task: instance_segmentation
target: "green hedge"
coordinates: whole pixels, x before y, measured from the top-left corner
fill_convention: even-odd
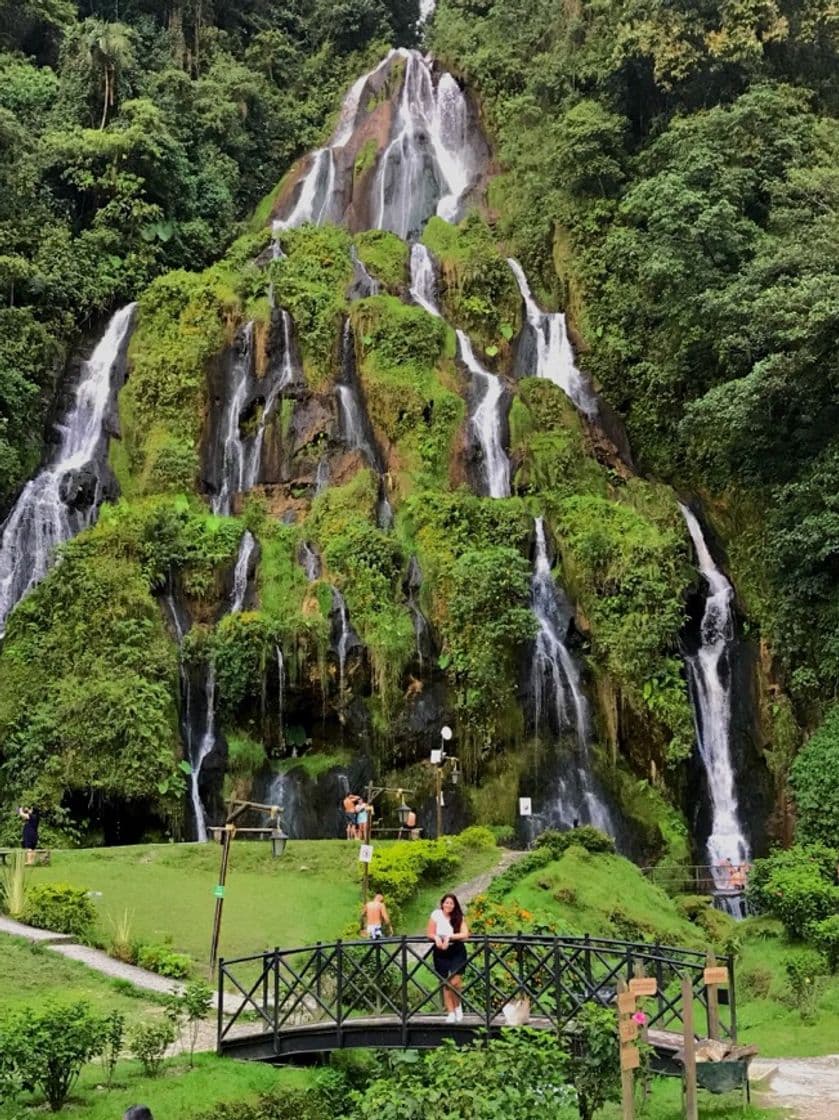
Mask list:
[[[85,889],[61,882],[33,885],[28,892],[23,920],[36,927],[70,935],[84,940],[90,936],[95,919],[94,905]]]

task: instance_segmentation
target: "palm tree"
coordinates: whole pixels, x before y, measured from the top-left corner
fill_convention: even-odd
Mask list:
[[[134,63],[133,43],[134,39],[134,31],[124,24],[116,22],[111,23],[94,19],[90,19],[85,22],[85,36],[92,64],[96,70],[101,71],[103,86],[103,107],[99,130],[105,129],[109,111],[116,103],[118,83],[121,74]]]

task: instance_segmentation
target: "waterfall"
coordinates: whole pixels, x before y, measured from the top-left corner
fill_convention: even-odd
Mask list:
[[[220,456],[216,493],[212,502],[213,513],[229,516],[235,495],[250,491],[259,481],[266,428],[274,415],[283,390],[293,382],[295,374],[292,319],[286,309],[279,312],[282,329],[282,359],[279,370],[261,380],[254,378],[253,369],[254,322],[250,322],[243,328],[238,341],[239,350],[231,370],[221,417]],[[254,408],[255,421],[243,435],[243,421]],[[265,396],[260,395],[267,388]]]
[[[500,379],[482,367],[475,358],[470,341],[462,330],[456,330],[461,359],[472,375],[475,382],[483,391],[471,417],[470,423],[482,449],[488,494],[494,498],[508,497],[510,493],[510,463],[502,444],[502,407],[503,387]]]
[[[711,558],[699,521],[688,507],[679,503],[696,551],[699,569],[708,586],[700,630],[699,650],[686,658],[699,754],[706,773],[711,804],[711,831],[707,843],[707,854],[717,890],[730,892],[728,862],[736,867],[750,860],[750,850],[740,822],[730,744],[732,665],[734,623],[732,611],[733,587]]]
[[[422,573],[416,556],[411,556],[405,581],[405,590],[407,603],[413,619],[417,658],[420,674],[423,674],[425,657],[434,652],[429,624],[420,607],[418,600],[419,591],[422,583]]]
[[[329,485],[329,464],[327,456],[325,454],[319,461],[316,471],[315,482],[315,497],[323,492]]]
[[[535,336],[536,348],[536,363],[535,376],[552,381],[562,389],[578,410],[593,419],[598,411],[596,397],[588,380],[576,366],[573,350],[568,336],[565,315],[559,312],[548,313],[541,310],[534,300],[526,277],[520,265],[515,259],[509,258],[508,263],[515,277],[524,302],[528,326]]]
[[[304,541],[300,544],[299,553],[300,562],[305,572],[308,581],[313,582],[321,577],[321,567],[320,560],[316,553],[310,544]]]
[[[334,614],[337,618],[337,635],[335,643],[338,660],[339,672],[339,700],[343,702],[346,678],[346,667],[348,654],[354,638],[353,632],[349,622],[348,612],[344,598],[338,589],[333,587],[332,591],[333,607]]]
[[[284,660],[281,647],[278,643],[275,648],[276,652],[278,687],[278,726],[280,743],[284,742],[283,741],[284,705],[285,685],[285,673]]]
[[[114,314],[89,360],[83,364],[81,378],[71,406],[58,426],[60,442],[48,465],[26,484],[0,532],[0,637],[9,613],[30,588],[44,578],[53,561],[56,548],[94,523],[102,499],[106,465],[107,436],[104,425],[113,406],[121,374],[115,373],[124,355],[132,325],[135,304],[130,304]]]
[[[541,818],[545,825],[557,824],[569,828],[581,823],[592,824],[614,838],[617,826],[592,773],[589,749],[589,713],[578,666],[565,643],[571,619],[570,606],[553,578],[543,517],[535,518],[536,545],[531,588],[531,607],[538,624],[530,670],[530,688],[532,693],[534,729],[538,733],[540,722],[544,720],[552,734],[559,735],[566,729],[573,728],[576,740],[574,756],[562,760],[562,767]]]
[[[268,804],[279,806],[282,811],[280,815],[280,820],[283,830],[290,839],[303,839],[305,830],[300,812],[304,808],[298,783],[292,775],[279,773],[272,778],[267,794]]]
[[[343,103],[338,124],[327,146],[312,152],[308,171],[301,179],[298,197],[288,216],[274,221],[273,227],[276,232],[284,228],[296,227],[306,223],[321,224],[327,221],[339,221],[341,216],[335,204],[336,184],[336,161],[338,150],[343,148],[351,137],[355,128],[362,97],[367,83],[389,64],[396,53],[393,49],[374,69],[360,77],[352,86]]]
[[[189,759],[191,767],[190,782],[191,799],[196,827],[196,839],[200,842],[206,842],[208,838],[205,810],[199,794],[199,785],[201,770],[204,762],[215,746],[215,697],[216,675],[215,665],[211,662],[207,667],[207,674],[205,680],[205,691],[206,703],[203,729],[196,748],[194,736],[189,735],[188,746]],[[187,716],[188,721],[191,714],[188,709]]]
[[[363,404],[355,370],[355,351],[350,319],[345,319],[342,340],[342,363],[341,382],[337,384],[335,390],[339,408],[339,423],[341,436],[348,447],[360,451],[374,470],[381,474],[382,468],[381,459],[372,437]]]
[[[410,262],[410,285],[409,292],[414,301],[426,311],[436,317],[441,317],[437,304],[437,283],[436,272],[432,256],[426,246],[419,242],[415,242],[411,247]]]
[[[240,422],[248,400],[252,358],[254,324],[251,320],[245,327],[241,335],[240,349],[231,372],[232,393],[225,402],[223,418],[221,478],[219,488],[211,503],[214,514],[230,515],[233,496],[244,489],[245,467],[245,445],[241,435]]]
[[[256,544],[255,538],[247,529],[241,539],[235,568],[230,610],[231,614],[240,613],[243,609],[248,587],[248,580],[250,563]]]
[[[377,196],[376,227],[392,231],[404,239],[417,235],[428,218],[435,213],[449,221],[458,220],[464,196],[474,179],[476,162],[473,157],[466,99],[454,78],[448,72],[441,75],[435,90],[430,63],[417,51],[402,50],[398,52],[405,61],[405,73],[392,139],[383,153],[377,170],[373,196]]]
[[[571,618],[570,607],[561,594],[552,576],[543,518],[538,516],[535,520],[536,546],[534,570],[531,582],[531,606],[538,624],[530,675],[534,706],[534,723],[537,730],[541,719],[548,718],[557,733],[573,725],[579,745],[585,746],[588,738],[589,719],[587,702],[582,689],[579,670],[565,643]]]
[[[353,264],[353,279],[347,294],[349,299],[363,299],[379,294],[381,287],[378,281],[371,275],[358,255],[355,245],[349,250]]]

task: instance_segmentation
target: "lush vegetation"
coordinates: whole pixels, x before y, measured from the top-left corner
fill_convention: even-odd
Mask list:
[[[836,491],[837,303],[835,155],[838,137],[833,83],[839,40],[834,14],[828,2],[676,6],[627,0],[595,7],[538,2],[441,0],[431,35],[437,52],[478,90],[505,169],[490,188],[499,233],[538,278],[545,294],[567,308],[586,345],[585,361],[625,420],[641,469],[703,493],[726,545],[736,585],[774,658],[774,667],[793,697],[799,722],[812,728],[822,714],[837,675]]]
[[[362,7],[321,3],[277,6],[266,2],[171,4],[156,0],[129,0],[125,3],[4,0],[0,41],[0,147],[3,167],[0,212],[0,414],[0,508],[29,473],[41,455],[41,424],[67,342],[107,309],[135,298],[154,276],[173,268],[201,268],[220,255],[240,222],[296,156],[319,140],[343,91],[370,54],[378,54],[384,41],[412,41],[418,5],[371,0]]]

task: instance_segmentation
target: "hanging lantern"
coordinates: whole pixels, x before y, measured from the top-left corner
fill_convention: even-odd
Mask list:
[[[461,773],[458,767],[458,762],[455,758],[452,763],[454,763],[451,775],[451,781],[453,785],[457,785],[460,781]]]
[[[397,809],[397,814],[401,827],[407,827],[412,810],[403,800]]]

